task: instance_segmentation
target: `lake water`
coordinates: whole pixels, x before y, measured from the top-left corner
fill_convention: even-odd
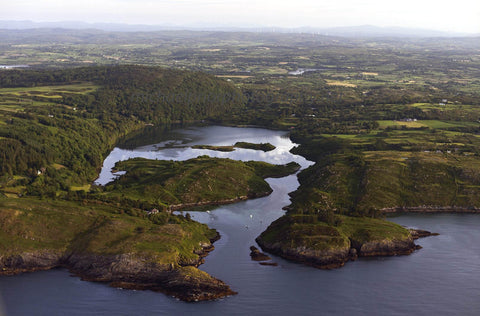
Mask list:
[[[28,65],[0,65],[0,69],[8,69],[23,68],[27,68],[30,66]]]
[[[300,68],[296,70],[288,72],[289,75],[293,75],[295,76],[302,75],[307,72],[314,72],[322,70],[323,69],[306,68]]]
[[[262,266],[250,260],[248,248],[269,223],[283,214],[282,207],[290,203],[287,193],[297,189],[298,183],[294,175],[283,178],[268,180],[274,190],[270,196],[220,207],[208,213],[192,212],[192,217],[218,230],[223,237],[215,243],[215,249],[200,268],[229,284],[239,294],[216,301],[193,303],[185,303],[159,293],[116,289],[99,283],[85,282],[73,277],[64,269],[53,270],[0,278],[0,314],[11,315],[213,315],[386,315],[478,315],[480,311],[480,216],[469,214],[413,214],[390,218],[396,222],[406,226],[438,232],[439,236],[425,238],[417,241],[423,248],[410,255],[359,260],[347,263],[343,268],[332,270],[320,270],[273,257],[278,266]],[[155,159],[186,159],[204,154],[246,160],[260,160],[284,163],[295,160],[305,168],[309,162],[288,152],[293,145],[283,132],[260,129],[244,129],[221,127],[208,127],[179,130],[165,134],[150,145],[143,145],[135,150],[115,149],[105,163],[107,170],[113,161],[137,155]],[[205,150],[194,150],[187,147],[194,144],[231,145],[237,141],[269,142],[278,147],[274,152],[266,153],[245,149],[224,153]],[[97,182],[104,183],[113,176],[105,169]]]

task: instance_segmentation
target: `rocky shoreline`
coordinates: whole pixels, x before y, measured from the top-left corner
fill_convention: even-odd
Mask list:
[[[320,251],[302,247],[294,248],[290,248],[280,247],[280,245],[264,243],[261,239],[257,238],[256,241],[258,243],[262,250],[279,256],[285,259],[322,269],[330,269],[342,267],[346,262],[350,260],[350,249],[346,248],[330,251]]]
[[[355,260],[359,257],[371,257],[384,256],[407,255],[422,247],[415,244],[413,240],[423,237],[438,235],[427,231],[421,230],[410,229],[410,237],[399,240],[380,240],[365,242],[363,243],[350,239],[350,245],[333,249],[321,250],[311,249],[307,247],[290,247],[280,242],[268,243],[260,235],[256,240],[262,250],[279,256],[288,260],[301,263],[322,269],[332,269],[344,266],[346,262]]]
[[[14,275],[22,273],[53,269],[61,266],[63,256],[62,252],[51,250],[41,250],[37,251],[33,251],[12,255],[0,255],[0,275]]]
[[[200,207],[212,207],[224,205],[232,204],[250,199],[254,199],[264,197],[270,195],[273,191],[271,188],[269,191],[256,193],[248,195],[242,196],[236,197],[238,198],[219,200],[207,201],[203,201],[190,203],[186,203],[171,205],[168,206],[168,211],[172,212],[175,211],[181,211],[186,209],[190,209]]]
[[[31,272],[61,267],[65,268],[83,280],[108,283],[110,286],[128,289],[158,291],[175,297],[181,300],[190,302],[194,301],[211,300],[236,294],[227,284],[196,268],[213,249],[213,245],[207,243],[199,255],[199,259],[194,262],[183,262],[178,265],[170,264],[166,265],[159,264],[152,258],[131,253],[114,255],[91,254],[85,253],[72,253],[49,250],[41,250],[12,255],[0,256],[0,275],[13,275],[26,272]],[[219,238],[218,235],[212,242]]]
[[[382,212],[386,214],[405,213],[480,213],[480,208],[474,207],[450,206],[434,206],[422,205],[424,206],[408,207],[398,207],[384,208],[380,210]]]

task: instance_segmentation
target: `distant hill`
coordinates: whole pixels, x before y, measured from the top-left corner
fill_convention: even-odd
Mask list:
[[[214,31],[237,32],[283,33],[309,33],[333,36],[350,37],[449,37],[480,36],[480,34],[457,33],[445,32],[427,29],[421,29],[398,27],[380,27],[371,25],[353,26],[326,28],[310,27],[286,28],[270,26],[260,27],[238,27],[199,25],[186,25],[182,26],[168,25],[153,25],[133,24],[111,23],[90,23],[78,21],[38,22],[24,20],[26,21],[18,21],[0,20],[0,29],[14,29],[18,30],[46,28],[50,29],[54,28],[71,29],[76,30],[95,29],[104,31],[125,32],[146,32],[170,30]]]
[[[354,37],[451,37],[474,36],[473,34],[445,32],[427,29],[422,29],[399,27],[381,27],[370,25],[361,25],[363,26],[340,27],[322,29],[318,29],[319,34],[335,36]]]

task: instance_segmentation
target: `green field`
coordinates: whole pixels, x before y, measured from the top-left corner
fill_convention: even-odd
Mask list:
[[[0,88],[0,111],[18,111],[22,110],[26,107],[32,106],[43,107],[52,106],[52,102],[56,103],[62,100],[66,96],[92,93],[99,87],[91,83],[80,83],[78,84],[74,84],[54,86],[42,86],[19,88]]]

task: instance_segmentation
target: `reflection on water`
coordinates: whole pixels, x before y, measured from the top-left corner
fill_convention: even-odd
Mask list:
[[[185,129],[174,130],[165,135],[172,138],[163,137],[156,143],[142,146],[134,149],[123,149],[117,146],[105,160],[99,176],[95,183],[100,185],[104,185],[115,178],[111,171],[116,162],[125,160],[136,157],[151,159],[166,160],[185,160],[197,157],[201,155],[207,155],[212,157],[227,158],[244,161],[253,160],[264,161],[276,164],[284,164],[293,161],[298,162],[303,168],[310,164],[307,160],[300,156],[294,155],[289,152],[294,145],[288,137],[286,132],[273,131],[256,128],[238,128],[214,126],[212,127],[193,127]],[[235,144],[238,141],[242,141],[254,143],[270,143],[276,147],[276,149],[268,152],[259,151],[248,149],[237,148],[232,152],[221,152],[212,150],[200,149],[193,149],[189,146],[198,145],[213,145],[218,146]],[[143,135],[139,135],[138,138],[143,138]]]

